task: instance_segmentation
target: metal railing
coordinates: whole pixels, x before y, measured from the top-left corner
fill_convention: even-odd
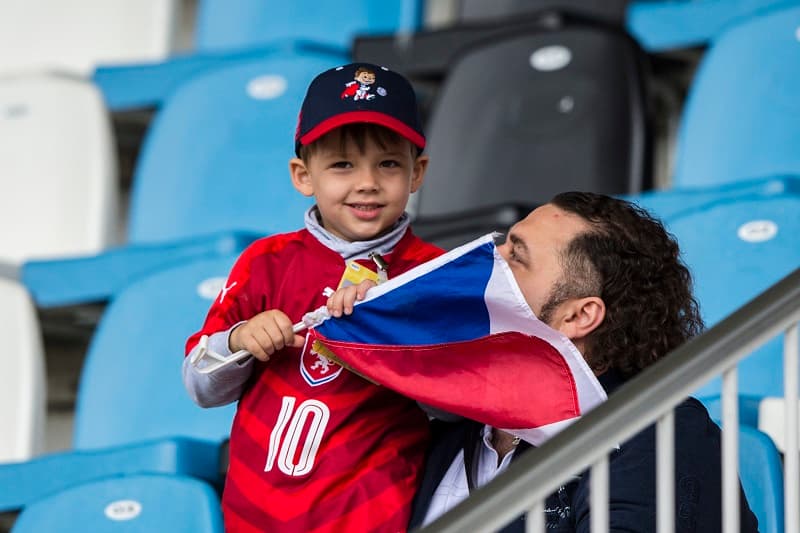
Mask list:
[[[523,455],[505,472],[435,522],[419,531],[425,533],[444,532],[489,531],[501,528],[523,513],[528,513],[526,523],[528,532],[545,532],[544,500],[573,475],[591,467],[591,524],[593,533],[608,532],[608,454],[614,447],[655,422],[657,445],[657,526],[660,533],[674,531],[674,425],[673,408],[712,377],[722,374],[723,382],[722,402],[723,424],[722,463],[723,527],[725,532],[739,532],[738,461],[738,414],[736,366],[738,362],[767,341],[784,331],[784,385],[786,441],[784,467],[785,533],[798,533],[800,522],[798,511],[800,476],[798,469],[798,325],[800,321],[800,273],[798,269],[711,329],[677,349],[616,391],[606,402],[554,437],[534,453]]]

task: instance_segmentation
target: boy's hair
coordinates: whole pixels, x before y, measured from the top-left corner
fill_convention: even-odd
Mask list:
[[[330,69],[318,75],[309,85],[299,114],[295,138],[295,153],[299,156],[302,147],[307,146],[331,131],[349,124],[374,124],[392,131],[409,141],[421,151],[425,146],[425,139],[420,122],[415,92],[409,82],[401,75],[383,67],[365,63],[356,63]],[[375,76],[375,82],[364,87],[353,80],[361,69],[370,70]]]
[[[416,158],[420,155],[422,150],[397,133],[385,127],[369,123],[354,123],[344,125],[337,129],[340,133],[339,140],[340,144],[339,149],[343,154],[346,149],[346,145],[348,140],[353,142],[361,153],[365,153],[367,141],[370,140],[385,150],[389,145],[401,142],[407,142],[411,149],[412,157]],[[297,156],[307,163],[317,150],[319,146],[319,139],[309,144],[300,146]]]

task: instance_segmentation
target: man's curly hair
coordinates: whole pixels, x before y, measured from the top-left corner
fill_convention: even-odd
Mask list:
[[[589,223],[592,229],[575,237],[564,250],[561,259],[565,278],[554,290],[555,300],[575,297],[600,296],[606,304],[605,320],[587,339],[584,357],[595,372],[612,366],[627,377],[636,374],[702,331],[703,325],[698,304],[693,295],[691,274],[681,258],[678,243],[665,229],[661,222],[636,205],[626,201],[599,194],[580,192],[569,192],[555,196],[550,203],[567,212],[577,215]]]

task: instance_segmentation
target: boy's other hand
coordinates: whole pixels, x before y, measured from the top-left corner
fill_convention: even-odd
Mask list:
[[[261,313],[235,328],[229,336],[229,347],[232,352],[243,350],[250,352],[254,357],[262,361],[268,361],[272,354],[288,346],[301,347],[305,339],[293,332],[293,323],[286,314],[279,310],[273,309]]]
[[[348,315],[352,313],[354,304],[357,301],[363,300],[368,290],[377,284],[370,280],[365,280],[357,285],[352,285],[338,289],[327,301],[327,306],[328,310],[332,316],[339,317],[343,314]]]

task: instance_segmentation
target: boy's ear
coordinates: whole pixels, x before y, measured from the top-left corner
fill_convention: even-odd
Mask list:
[[[289,161],[289,170],[293,186],[302,194],[307,197],[312,196],[314,192],[313,187],[307,167],[303,160],[299,158],[291,158]]]
[[[420,155],[415,159],[411,181],[411,193],[416,192],[423,183],[425,174],[429,163],[429,156],[425,155]]]

